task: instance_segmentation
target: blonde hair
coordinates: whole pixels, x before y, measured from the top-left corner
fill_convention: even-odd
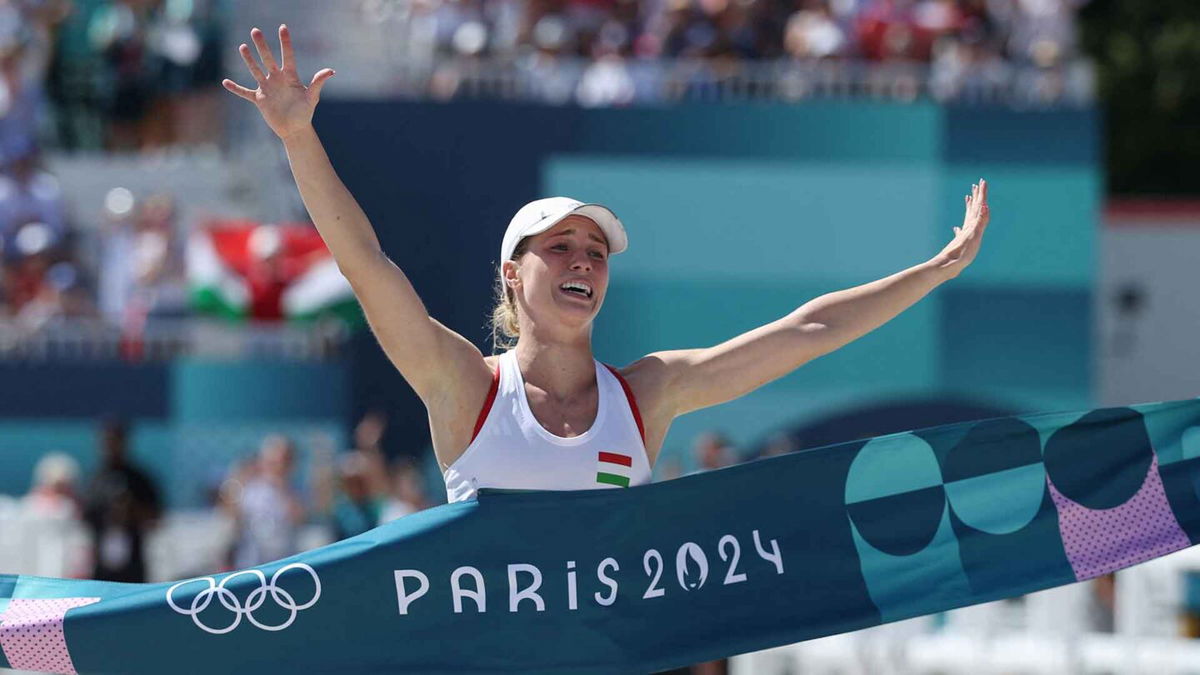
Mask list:
[[[520,332],[518,318],[518,309],[512,289],[508,287],[504,280],[502,269],[503,260],[497,270],[496,282],[494,288],[494,306],[491,314],[492,346],[493,355],[513,349],[520,337]],[[527,251],[528,237],[520,241],[515,248],[511,260],[516,261]]]

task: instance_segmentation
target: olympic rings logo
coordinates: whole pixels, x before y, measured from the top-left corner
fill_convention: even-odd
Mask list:
[[[166,599],[169,606],[178,613],[191,617],[196,626],[211,634],[223,634],[231,632],[239,625],[244,617],[257,628],[268,631],[280,631],[290,626],[295,620],[299,612],[314,605],[321,595],[321,583],[314,569],[305,563],[292,563],[281,568],[272,575],[269,584],[262,571],[255,569],[239,571],[227,576],[217,583],[213,577],[201,577],[178,582],[167,590]],[[313,597],[305,603],[297,604],[293,596],[276,583],[285,572],[294,569],[304,570],[311,576],[315,587]],[[210,627],[201,621],[199,614],[209,607],[214,596],[225,609],[233,612],[233,620],[229,625],[217,628]],[[290,614],[283,623],[276,625],[265,624],[255,618],[254,612],[266,602],[268,593],[275,602]],[[257,577],[260,586],[251,591],[244,607],[236,595],[226,587],[233,579],[247,575]],[[207,588],[199,592],[186,608],[175,603],[174,594],[177,589],[185,585],[199,582],[207,584]]]

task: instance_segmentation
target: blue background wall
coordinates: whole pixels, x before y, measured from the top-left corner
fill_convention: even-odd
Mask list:
[[[205,503],[209,492],[235,460],[253,455],[265,434],[284,432],[295,441],[304,484],[308,454],[323,435],[337,448],[345,443],[348,404],[351,398],[345,364],[239,363],[181,360],[169,364],[143,365],[104,363],[6,364],[0,368],[3,385],[0,400],[0,494],[22,494],[28,490],[36,461],[47,452],[60,451],[77,459],[86,476],[98,460],[98,419],[117,415],[130,421],[130,448],[133,458],[157,478],[168,504],[174,507],[198,507]]]

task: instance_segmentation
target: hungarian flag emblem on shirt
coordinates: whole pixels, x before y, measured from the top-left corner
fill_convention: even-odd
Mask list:
[[[598,452],[598,460],[597,483],[625,487],[630,486],[630,475],[632,471],[632,456],[610,452]]]
[[[274,225],[240,220],[214,222],[192,234],[187,244],[187,269],[193,307],[199,312],[231,318],[265,320],[303,320],[326,317],[337,317],[354,324],[362,323],[362,314],[349,283],[341,274],[333,258],[314,227],[303,224]]]

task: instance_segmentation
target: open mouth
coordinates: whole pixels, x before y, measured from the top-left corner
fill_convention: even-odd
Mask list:
[[[567,294],[586,299],[590,299],[593,294],[593,290],[588,286],[580,282],[568,282],[560,286],[560,290]]]

